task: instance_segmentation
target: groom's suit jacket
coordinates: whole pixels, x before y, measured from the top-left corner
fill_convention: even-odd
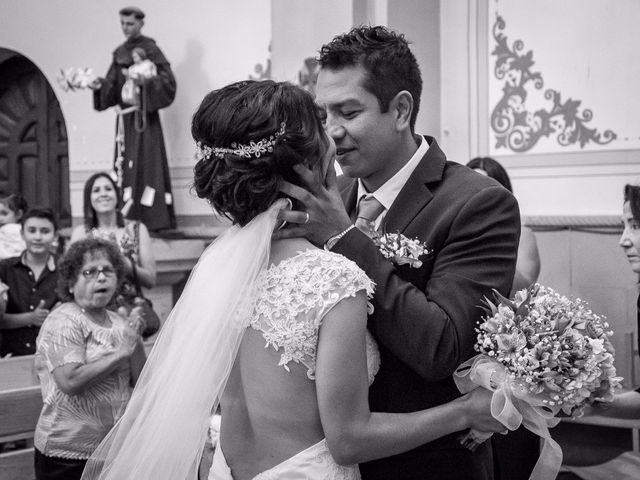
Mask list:
[[[368,327],[377,340],[383,362],[369,393],[370,410],[381,412],[411,412],[439,405],[460,396],[452,378],[453,370],[474,354],[475,328],[482,315],[481,302],[495,288],[504,295],[508,294],[513,280],[520,230],[519,206],[511,193],[493,180],[457,163],[449,162],[432,137],[425,137],[430,147],[388,211],[383,224],[386,233],[399,233],[423,241],[432,252],[421,259],[422,267],[396,266],[382,256],[370,238],[353,228],[332,249],[355,261],[375,281],[374,310],[368,321]],[[472,453],[460,445],[455,433],[403,454],[361,464],[362,479],[491,479],[493,475],[490,446],[488,441]],[[356,210],[357,183],[355,179],[341,191],[348,213]]]

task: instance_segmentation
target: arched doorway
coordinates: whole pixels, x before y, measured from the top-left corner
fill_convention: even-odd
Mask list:
[[[69,188],[68,144],[65,123],[60,106],[52,89],[42,72],[28,59],[13,51],[0,48],[0,194],[19,193],[24,196],[30,206],[41,205],[51,207],[57,213],[61,227],[71,226],[71,214]]]

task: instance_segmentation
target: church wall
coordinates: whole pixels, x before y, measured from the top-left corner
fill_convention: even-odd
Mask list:
[[[201,215],[210,217],[208,205],[189,194],[193,163],[193,147],[190,135],[190,119],[199,102],[208,91],[233,81],[258,76],[257,70],[266,66],[271,30],[270,2],[259,0],[239,0],[232,2],[221,0],[197,1],[141,0],[135,3],[146,13],[143,34],[155,39],[170,62],[178,83],[177,95],[173,104],[161,112],[171,172],[177,216]],[[0,47],[13,50],[30,59],[46,76],[58,97],[66,122],[69,143],[72,213],[77,220],[82,214],[82,189],[85,179],[96,170],[107,170],[112,166],[115,116],[112,110],[97,112],[93,110],[91,91],[63,92],[55,78],[61,67],[91,67],[97,75],[104,75],[109,67],[112,50],[125,40],[120,29],[118,11],[125,4],[95,0],[72,2],[65,0],[3,0],[0,22]]]
[[[486,0],[441,2],[360,0],[326,2],[279,0],[240,0],[231,4],[223,0],[171,2],[146,0],[137,3],[148,13],[143,33],[156,39],[170,61],[178,80],[178,95],[173,105],[161,112],[179,215],[207,215],[208,207],[188,194],[192,163],[192,148],[189,133],[190,116],[205,92],[236,79],[261,76],[255,69],[266,69],[272,43],[272,75],[274,79],[295,81],[304,56],[314,56],[322,42],[362,21],[382,22],[407,33],[424,71],[425,86],[417,130],[435,135],[451,159],[462,163],[476,155],[491,154],[490,109],[487,92],[492,59],[488,40],[493,20],[488,17],[490,3]],[[61,0],[4,0],[0,24],[0,47],[13,49],[33,61],[54,86],[68,126],[73,216],[80,216],[80,189],[89,172],[110,167],[113,151],[114,113],[93,111],[90,91],[65,93],[56,85],[55,76],[61,67],[88,66],[101,75],[107,71],[111,51],[123,40],[117,17],[118,3],[95,0],[72,2]],[[504,150],[495,155],[509,170],[524,216],[567,215],[619,215],[621,185],[629,181],[640,181],[638,148],[592,149],[593,142],[584,149],[518,154]],[[509,43],[520,38],[532,52],[549,85],[564,75],[557,66],[577,55],[562,48],[561,32],[540,31],[539,38],[532,38],[530,32],[508,31]],[[592,42],[582,46],[599,55],[613,48],[604,35],[602,43]],[[606,92],[594,89],[591,95],[580,96],[585,107],[602,104],[597,98]],[[542,57],[544,42],[558,44],[553,62]],[[604,131],[607,127],[601,107],[589,125]],[[639,95],[629,91],[629,105]],[[608,25],[602,32],[613,31],[617,25]],[[509,0],[494,3],[508,6]],[[507,27],[518,24],[511,18]],[[605,0],[588,0],[596,4]]]
[[[606,0],[587,0],[576,2],[523,2],[516,0],[459,0],[441,3],[441,85],[442,89],[440,139],[449,157],[463,164],[472,157],[491,155],[507,167],[524,216],[574,215],[620,216],[622,185],[631,182],[640,183],[640,128],[635,113],[640,97],[637,88],[630,88],[632,77],[638,75],[640,60],[619,41],[620,37],[636,38],[635,30],[620,21],[621,17],[640,14],[640,6],[637,2],[622,0],[612,10]],[[533,114],[537,109],[551,111],[549,99],[533,104],[535,97],[541,97],[545,91],[554,89],[560,93],[566,115],[556,115],[547,127],[554,128],[554,123],[586,116],[585,111],[591,109],[592,119],[581,124],[586,128],[593,129],[604,138],[606,130],[612,129],[618,137],[605,145],[588,138],[583,147],[578,140],[566,146],[560,145],[558,129],[543,138],[532,148],[520,153],[504,147],[496,147],[497,137],[491,126],[491,115],[497,102],[491,86],[502,87],[494,72],[497,41],[492,37],[498,15],[507,25],[499,32],[506,37],[506,45],[513,50],[516,39],[522,41],[521,58],[531,51],[530,73],[539,73],[545,84],[538,90],[530,81],[525,86],[527,98],[522,112],[537,121],[541,119]],[[577,116],[573,116],[567,101],[577,102]],[[604,12],[594,17],[594,12]]]
[[[388,26],[393,29],[404,33],[420,66],[423,84],[419,112],[416,121],[416,132],[436,136],[440,129],[441,120],[440,103],[442,85],[440,79],[441,50],[440,48],[441,36],[445,33],[440,30],[440,2],[432,0],[388,0]]]
[[[313,0],[272,0],[272,75],[274,80],[298,83],[298,73],[302,66],[305,58],[316,57],[321,46],[334,36],[350,29],[354,18],[351,2],[340,0],[328,0],[321,2]]]
[[[421,64],[426,84],[416,130],[435,136],[450,159],[463,163],[477,155],[492,155],[508,168],[524,219],[538,231],[542,264],[541,280],[564,293],[584,296],[598,312],[608,315],[615,329],[625,376],[632,374],[634,315],[634,280],[616,244],[623,184],[640,181],[640,136],[626,133],[613,111],[633,125],[639,94],[637,88],[625,92],[620,81],[640,65],[631,52],[620,58],[624,46],[617,40],[620,35],[638,35],[624,30],[620,10],[638,8],[635,0],[617,0],[616,8],[597,17],[598,29],[592,29],[592,40],[565,44],[566,31],[535,26],[568,14],[566,5],[577,0],[556,3],[543,0],[545,8],[532,12],[523,10],[527,23],[513,8],[515,0],[364,0],[316,2],[312,0],[208,0],[160,1],[144,0],[137,3],[148,15],[143,33],[156,39],[171,63],[178,81],[178,95],[173,105],[161,112],[170,162],[177,212],[182,221],[212,222],[207,205],[189,195],[193,149],[189,133],[190,116],[205,93],[234,80],[270,74],[274,79],[295,81],[304,57],[314,56],[322,43],[358,23],[383,23],[406,33]],[[97,74],[105,74],[112,50],[123,40],[117,14],[120,3],[97,0],[3,0],[0,22],[0,47],[14,50],[32,60],[48,78],[62,106],[68,130],[73,216],[81,216],[83,182],[93,171],[111,168],[114,113],[93,111],[90,91],[64,93],[54,80],[60,67],[79,66],[93,67]],[[531,50],[534,63],[530,70],[542,72],[546,87],[562,86],[563,101],[570,97],[583,103],[577,109],[592,108],[594,118],[584,124],[601,132],[615,124],[619,139],[604,146],[590,140],[583,148],[575,144],[563,150],[552,135],[528,151],[519,154],[497,146],[490,119],[496,100],[492,30],[498,13],[504,16],[509,49],[517,38],[523,42],[522,55]],[[600,64],[593,59],[590,88],[584,88],[584,63],[577,60],[590,57],[602,60],[610,57],[609,88],[602,88]],[[584,8],[571,12],[576,25],[581,24],[580,12],[596,9],[608,0],[580,0]],[[627,102],[618,105],[621,91]],[[577,37],[579,30],[567,29]]]
[[[524,2],[516,0],[457,0],[441,2],[441,119],[439,140],[450,159],[463,163],[476,156],[492,156],[508,169],[524,220],[536,230],[542,266],[539,281],[563,293],[586,299],[597,313],[606,315],[615,333],[613,340],[617,355],[617,367],[627,386],[638,385],[640,378],[636,341],[637,336],[636,317],[637,277],[632,273],[618,244],[623,184],[640,182],[640,138],[635,111],[640,100],[637,88],[631,88],[624,80],[638,75],[639,60],[620,38],[635,38],[637,29],[628,27],[625,17],[637,18],[640,11],[638,2],[622,0],[614,4],[601,0]],[[532,73],[539,72],[545,84],[540,90],[527,83],[527,103],[521,112],[529,113],[524,122],[535,118],[535,109],[549,110],[549,99],[533,108],[527,104],[548,89],[560,91],[564,105],[569,100],[580,101],[576,111],[584,117],[584,109],[591,109],[593,118],[583,124],[603,134],[609,127],[618,134],[618,138],[603,146],[590,139],[581,147],[579,141],[563,147],[558,143],[558,129],[521,154],[497,145],[497,137],[490,121],[500,90],[490,91],[497,82],[495,67],[497,45],[493,29],[506,37],[506,47],[513,52],[516,39],[522,42],[518,55]],[[576,113],[567,108],[555,121],[562,122]],[[497,28],[498,15],[505,21],[504,29]],[[530,59],[523,57],[530,51]]]

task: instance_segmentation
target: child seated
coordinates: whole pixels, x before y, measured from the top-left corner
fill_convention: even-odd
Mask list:
[[[51,310],[58,302],[58,297],[56,292],[57,274],[55,258],[51,253],[51,248],[56,236],[56,221],[52,210],[48,208],[33,208],[22,217],[22,235],[26,244],[26,249],[22,254],[0,261],[0,281],[8,287],[5,311],[0,317],[0,333],[2,337],[0,348],[0,357],[9,356],[27,355],[35,353],[35,342],[41,325]]]
[[[0,260],[18,255],[24,251],[25,247],[25,243],[22,237],[21,232],[20,220],[27,209],[27,203],[25,199],[16,193],[0,198]]]

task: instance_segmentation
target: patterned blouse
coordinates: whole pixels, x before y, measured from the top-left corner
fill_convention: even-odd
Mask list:
[[[124,227],[118,228],[118,234],[112,231],[106,231],[99,228],[93,228],[87,231],[86,231],[87,238],[98,238],[110,241],[117,245],[124,256],[137,255],[139,250],[139,237],[140,221],[129,221],[127,220]]]
[[[73,459],[87,459],[122,414],[129,400],[132,389],[130,385],[131,373],[128,366],[124,366],[76,395],[67,395],[59,389],[52,374],[55,368],[71,363],[87,364],[115,351],[122,341],[125,322],[117,313],[108,312],[112,327],[104,327],[92,322],[75,302],[67,302],[55,309],[43,323],[37,340],[35,364],[40,382],[44,404],[36,427],[34,445],[45,456]]]

